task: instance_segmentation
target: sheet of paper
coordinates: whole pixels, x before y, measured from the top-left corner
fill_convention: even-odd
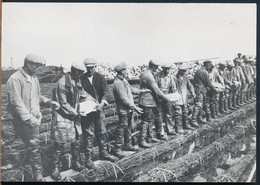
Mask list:
[[[165,95],[173,102],[180,100],[181,100],[181,95],[180,94],[176,92],[177,93],[173,93],[167,94]]]
[[[90,113],[91,112],[97,111],[96,110],[96,106],[98,105],[95,101],[91,100],[85,100],[85,101],[80,103],[79,105],[80,111],[84,111],[86,114],[86,115]]]

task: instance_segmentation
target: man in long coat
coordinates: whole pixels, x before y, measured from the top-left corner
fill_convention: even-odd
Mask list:
[[[60,107],[58,103],[50,100],[47,98],[41,95],[40,86],[39,82],[35,73],[38,68],[42,65],[42,59],[35,55],[27,55],[25,58],[23,67],[18,69],[15,73],[11,75],[7,82],[8,96],[8,111],[12,114],[13,118],[13,123],[15,135],[20,137],[28,150],[28,155],[32,169],[33,175],[35,181],[44,181],[42,174],[41,154],[39,150],[39,146],[40,142],[39,137],[39,126],[41,122],[42,116],[40,109],[40,102],[49,105],[53,105],[57,108]]]
[[[154,137],[152,131],[152,125],[154,116],[157,117],[155,124],[157,138],[165,140],[165,135],[163,135],[162,128],[162,122],[160,113],[158,109],[158,99],[162,99],[166,101],[170,101],[165,95],[159,88],[155,80],[155,75],[157,71],[159,64],[158,60],[154,59],[149,61],[149,66],[140,76],[140,88],[143,89],[148,89],[152,92],[142,93],[140,94],[139,99],[139,104],[141,108],[142,108],[144,113],[141,116],[142,121],[141,124],[139,146],[146,148],[148,148],[152,146],[145,141],[145,140],[147,136],[147,130],[149,133],[149,135],[152,141]],[[156,139],[155,142],[157,142]]]
[[[60,180],[61,178],[59,167],[60,158],[66,143],[71,143],[72,165],[72,169],[79,171],[83,169],[79,161],[80,155],[80,146],[82,131],[80,123],[80,116],[81,114],[79,108],[80,94],[84,95],[83,94],[80,78],[84,72],[84,65],[79,63],[73,63],[71,67],[71,71],[61,78],[55,85],[53,89],[53,100],[59,102],[61,106],[58,110],[53,110],[52,118],[51,137],[54,142],[53,147],[53,169],[51,175],[52,178],[56,180]]]

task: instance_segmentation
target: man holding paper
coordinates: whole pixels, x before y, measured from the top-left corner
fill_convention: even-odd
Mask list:
[[[71,143],[72,165],[72,169],[80,172],[83,168],[79,161],[80,157],[80,143],[82,132],[80,121],[80,116],[86,113],[79,111],[79,106],[80,98],[85,98],[86,94],[81,85],[80,78],[84,72],[84,65],[81,63],[73,63],[71,66],[71,71],[61,78],[55,85],[53,89],[53,100],[54,100],[60,103],[60,108],[57,110],[53,110],[52,119],[51,138],[54,142],[53,149],[53,169],[51,175],[52,178],[56,180],[60,180],[61,176],[59,168],[59,164],[60,158],[64,148],[65,143]]]

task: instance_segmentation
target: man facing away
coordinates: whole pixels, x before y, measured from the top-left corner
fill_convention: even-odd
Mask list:
[[[41,122],[42,116],[40,109],[40,103],[43,103],[47,105],[52,105],[56,107],[54,108],[59,108],[59,104],[41,95],[40,86],[39,82],[35,74],[36,70],[42,65],[42,59],[35,55],[27,55],[25,58],[23,67],[18,69],[9,79],[7,82],[8,96],[8,111],[12,114],[13,118],[13,123],[15,134],[21,138],[25,145],[28,150],[28,155],[32,169],[33,175],[35,181],[44,181],[42,174],[41,154],[39,150],[39,126]]]
[[[96,169],[96,168],[93,162],[93,147],[94,137],[96,137],[99,149],[100,160],[108,160],[114,162],[119,159],[114,156],[109,154],[107,148],[106,134],[106,130],[104,121],[105,117],[103,110],[103,107],[108,104],[106,99],[107,91],[107,83],[105,77],[101,74],[95,71],[95,68],[97,64],[96,60],[93,58],[87,58],[84,62],[87,72],[82,75],[81,80],[82,85],[85,91],[95,99],[99,103],[97,107],[97,111],[90,113],[86,116],[81,117],[81,121],[83,136],[83,140],[85,152],[86,161],[85,163],[86,167],[92,169]]]
[[[71,66],[71,71],[61,78],[55,85],[53,89],[53,100],[59,102],[61,106],[58,110],[53,110],[52,117],[51,137],[54,142],[53,147],[53,170],[51,174],[51,177],[56,180],[60,180],[61,178],[59,167],[60,158],[62,154],[64,147],[66,143],[71,143],[72,165],[72,169],[80,172],[83,168],[79,162],[80,156],[80,146],[82,131],[80,123],[80,115],[82,114],[79,109],[80,95],[83,95],[82,87],[80,79],[84,72],[84,65],[81,63],[73,63]]]
[[[149,92],[149,90],[142,90],[135,88],[130,85],[126,79],[128,75],[127,71],[127,67],[126,63],[122,62],[122,63],[117,64],[114,70],[118,73],[117,74],[114,80],[113,87],[113,91],[118,114],[119,120],[118,126],[116,130],[115,149],[115,156],[122,158],[125,156],[121,149],[123,149],[126,151],[138,151],[139,149],[138,147],[134,147],[131,142],[132,140],[131,133],[132,135],[132,119],[133,111],[135,111],[141,115],[143,110],[135,105],[134,102],[133,98],[132,93],[138,94],[142,93]]]

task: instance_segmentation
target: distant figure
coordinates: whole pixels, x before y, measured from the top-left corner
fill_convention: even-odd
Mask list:
[[[59,166],[60,158],[63,152],[64,146],[67,142],[71,144],[72,164],[72,169],[80,172],[83,168],[79,162],[80,156],[80,146],[82,131],[80,121],[81,112],[79,110],[80,93],[83,91],[80,79],[84,72],[84,65],[81,63],[73,63],[71,66],[71,72],[69,72],[58,81],[55,85],[53,89],[53,100],[58,101],[61,106],[59,110],[53,110],[52,115],[51,138],[54,142],[53,147],[53,167],[51,177],[56,180],[60,180],[61,176]]]
[[[126,79],[128,75],[126,63],[122,62],[122,63],[117,64],[114,70],[118,73],[117,74],[114,80],[113,86],[113,90],[115,102],[119,119],[119,121],[118,125],[116,129],[115,140],[115,156],[119,157],[120,159],[124,157],[125,156],[122,150],[129,151],[138,151],[139,149],[138,147],[134,147],[132,144],[132,136],[131,138],[132,130],[132,119],[133,111],[135,111],[140,114],[142,114],[143,113],[141,108],[136,106],[133,99],[132,93],[138,94],[142,93],[149,92],[149,90],[142,90],[135,88],[130,85]]]
[[[170,101],[165,95],[159,88],[155,80],[155,75],[158,69],[159,64],[158,60],[154,59],[149,61],[149,66],[145,71],[141,73],[140,78],[140,88],[143,89],[148,89],[152,92],[142,93],[140,94],[139,99],[139,104],[141,108],[142,108],[144,113],[140,116],[142,120],[141,125],[139,147],[149,148],[152,146],[146,142],[147,135],[147,131],[149,135],[148,135],[152,142],[157,142],[158,140],[154,137],[152,129],[152,124],[155,116],[156,118],[157,116],[157,120],[155,120],[155,125],[157,138],[162,140],[166,140],[167,139],[163,133],[162,130],[162,122],[159,110],[158,109],[158,99],[162,99],[166,101]]]
[[[35,74],[36,70],[42,65],[42,60],[40,57],[33,55],[26,55],[24,62],[24,66],[17,71],[13,74],[11,76],[7,82],[8,96],[8,111],[12,114],[13,118],[13,123],[15,134],[21,138],[25,145],[28,150],[28,155],[32,169],[33,175],[35,181],[44,181],[42,174],[41,154],[39,150],[39,146],[40,142],[39,137],[39,126],[41,123],[42,115],[40,111],[40,103],[54,106],[55,108],[59,108],[59,104],[41,95],[40,86],[39,82]]]

